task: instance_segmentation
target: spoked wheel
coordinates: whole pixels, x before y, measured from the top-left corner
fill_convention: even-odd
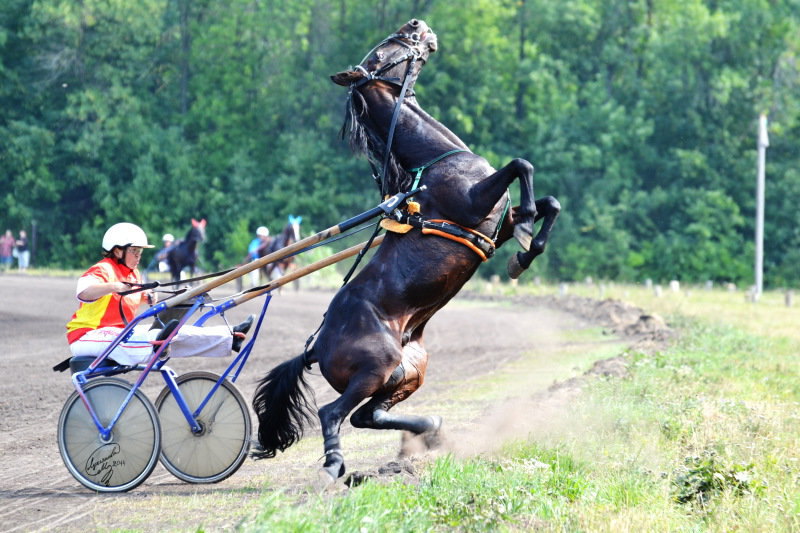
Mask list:
[[[160,428],[157,413],[152,404],[141,391],[136,390],[111,431],[110,439],[104,440],[77,391],[69,397],[61,412],[58,425],[58,444],[61,456],[70,473],[82,484],[88,488],[99,492],[121,492],[130,490],[138,486],[151,474],[157,463],[160,449]],[[113,418],[132,388],[131,384],[119,379],[109,378],[99,378],[89,382],[83,390],[103,427],[107,426]]]
[[[162,442],[161,463],[176,477],[190,483],[214,483],[224,480],[238,470],[246,458],[249,450],[251,430],[251,421],[247,403],[233,383],[224,379],[197,418],[202,430],[193,432],[170,389],[166,386],[155,401],[162,427]],[[194,412],[218,381],[220,376],[212,373],[197,371],[179,376],[176,380],[190,412]]]

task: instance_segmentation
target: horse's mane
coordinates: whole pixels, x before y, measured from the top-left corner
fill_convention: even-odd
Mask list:
[[[341,131],[342,138],[347,137],[351,149],[355,154],[365,154],[379,180],[383,169],[386,147],[386,142],[376,132],[368,117],[368,106],[366,101],[357,90],[351,90],[347,100],[345,118]],[[386,172],[385,193],[391,195],[408,190],[411,186],[413,179],[412,175],[401,166],[394,155],[390,151]]]

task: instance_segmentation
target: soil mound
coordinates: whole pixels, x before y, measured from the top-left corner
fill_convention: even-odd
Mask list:
[[[476,293],[462,290],[458,298],[488,301],[509,301],[516,304],[537,305],[544,305],[567,312],[608,329],[610,333],[630,338],[633,343],[631,348],[642,351],[653,351],[672,338],[673,331],[662,317],[645,311],[634,305],[617,299],[604,299],[600,300],[572,295],[550,296],[518,295],[510,296]]]

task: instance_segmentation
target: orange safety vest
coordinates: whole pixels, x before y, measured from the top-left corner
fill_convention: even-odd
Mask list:
[[[120,300],[122,300],[122,307],[125,318],[128,322],[134,318],[137,310],[144,300],[144,292],[139,292],[123,297],[115,293],[106,295],[92,302],[82,302],[70,321],[67,325],[67,341],[71,344],[81,338],[86,332],[106,327],[113,327],[124,328],[125,324],[120,313]],[[121,281],[136,283],[142,283],[138,269],[131,270],[126,265],[118,263],[115,258],[105,258],[88,269],[80,278],[89,276],[96,279],[96,283],[103,283]]]

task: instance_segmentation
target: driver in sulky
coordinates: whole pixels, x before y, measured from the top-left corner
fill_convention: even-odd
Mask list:
[[[72,356],[69,365],[73,372],[83,370],[113,342],[136,315],[139,307],[149,301],[154,304],[155,295],[150,290],[120,295],[142,282],[138,267],[144,249],[153,248],[148,242],[145,232],[137,225],[125,221],[113,225],[105,232],[102,242],[103,258],[83,273],[78,280],[76,291],[79,306],[67,325],[67,338]],[[238,352],[255,316],[250,315],[246,320],[231,329],[227,325],[201,326],[183,325],[169,344],[169,355],[173,357],[206,356],[221,357],[230,355],[231,350]],[[160,341],[166,340],[178,325],[178,320],[172,320],[161,329],[150,329],[149,325],[139,324],[134,327],[131,336],[114,348],[105,361],[106,365],[135,365],[149,360]]]

